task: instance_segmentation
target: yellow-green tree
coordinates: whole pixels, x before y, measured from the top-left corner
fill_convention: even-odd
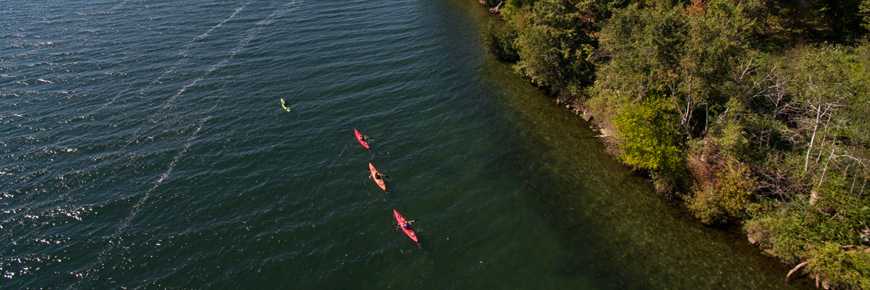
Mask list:
[[[650,170],[655,180],[657,189],[661,191],[672,191],[678,178],[684,173],[683,158],[683,149],[685,139],[678,127],[677,117],[666,97],[655,95],[649,95],[639,102],[626,104],[612,121],[616,127],[620,150],[619,159],[627,164]]]

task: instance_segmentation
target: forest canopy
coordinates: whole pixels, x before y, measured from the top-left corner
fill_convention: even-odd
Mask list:
[[[608,149],[621,161],[648,175],[659,192],[682,202],[702,222],[709,225],[741,224],[751,242],[790,265],[798,265],[821,285],[841,289],[870,289],[870,167],[870,14],[870,0],[823,1],[735,0],[702,0],[680,1],[658,0],[506,0],[499,14],[504,21],[494,20],[481,35],[484,46],[499,59],[512,63],[516,71],[534,84],[549,89],[559,101],[567,103],[596,124],[607,137]]]

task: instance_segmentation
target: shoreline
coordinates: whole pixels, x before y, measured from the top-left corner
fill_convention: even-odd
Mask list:
[[[750,219],[737,219],[739,224],[728,221],[723,224],[709,224],[696,217],[696,222],[704,224],[706,228],[716,230],[716,225],[725,226],[729,228],[739,229],[740,236],[765,256],[776,259],[781,263],[788,266],[792,270],[783,274],[785,281],[792,281],[796,279],[805,278],[815,282],[816,288],[833,289],[847,289],[851,287],[862,287],[855,285],[843,284],[835,279],[826,278],[830,273],[811,269],[808,265],[812,257],[795,261],[795,259],[779,255],[764,242],[770,243],[769,238],[758,238],[766,234],[754,232],[748,226]],[[545,90],[547,95],[555,99],[556,106],[563,107],[571,113],[578,116],[586,121],[592,129],[598,133],[594,138],[601,138],[600,142],[606,148],[605,153],[612,158],[619,160],[619,154],[613,132],[596,119],[587,105],[579,104],[577,97],[570,96],[566,99],[553,91],[560,89],[549,86],[539,86],[532,80],[527,79],[527,81],[540,88]],[[672,195],[666,194],[664,198],[676,202],[682,210],[692,211],[690,201],[683,198],[681,194]],[[505,20],[500,2],[497,6],[491,6],[483,0],[477,0],[481,5],[488,9],[490,13],[502,20]],[[870,247],[860,244],[855,244],[842,246],[844,250],[852,250],[866,253],[870,252]],[[656,181],[648,173],[641,176],[654,187],[656,191],[662,193],[654,184]],[[694,175],[698,173],[690,169],[690,178],[699,180],[704,178]],[[682,161],[688,164],[692,161],[687,158]],[[630,166],[627,162],[619,161],[620,163]],[[704,154],[698,154],[703,158]],[[634,169],[631,174],[635,175]],[[823,240],[822,243],[829,244]]]

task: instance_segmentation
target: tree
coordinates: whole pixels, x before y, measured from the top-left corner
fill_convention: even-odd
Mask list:
[[[838,38],[842,38],[845,36],[855,36],[859,35],[862,23],[862,18],[858,12],[865,1],[861,0],[813,0],[810,7],[819,19],[822,25],[819,25],[818,30],[828,30],[831,37]]]
[[[531,7],[537,1],[533,0],[506,0],[503,11],[505,18],[509,19],[518,14],[523,12],[521,10]]]
[[[499,60],[511,62],[515,62],[519,60],[519,55],[513,44],[517,37],[517,32],[515,27],[511,22],[498,25],[493,19],[488,25],[484,27],[484,31],[481,35],[481,41],[487,51],[497,57]]]
[[[602,31],[601,49],[610,55],[610,59],[599,71],[595,91],[600,94],[604,90],[611,90],[620,95],[643,97],[650,92],[670,97],[670,101],[680,117],[677,122],[690,138],[706,134],[710,121],[708,116],[717,114],[727,109],[724,105],[730,98],[735,86],[733,71],[737,67],[737,61],[746,51],[745,39],[748,32],[749,20],[743,15],[742,8],[726,0],[714,0],[705,5],[699,1],[691,7],[660,5],[644,8],[636,4],[617,10],[609,26]],[[703,114],[695,114],[700,110]]]
[[[600,67],[595,88],[599,93],[603,90],[615,91],[617,96],[631,96],[641,99],[651,92],[663,95],[671,95],[667,88],[676,87],[679,63],[687,37],[685,20],[682,16],[682,8],[663,5],[647,8],[642,7],[637,4],[632,4],[625,8],[616,10],[608,26],[601,31],[601,49],[609,57],[609,61]]]
[[[860,13],[859,15],[863,17],[863,21],[862,25],[865,29],[870,30],[870,0],[865,0],[860,3],[859,9]]]
[[[567,0],[537,0],[529,16],[516,19],[519,33],[516,43],[520,58],[515,67],[520,74],[526,76],[534,83],[540,86],[548,86],[558,89],[563,88],[579,92],[580,84],[591,82],[595,67],[587,60],[595,47],[595,40],[587,34],[583,27],[584,22],[576,8]]]
[[[853,96],[848,67],[843,61],[846,52],[840,47],[836,46],[816,47],[811,46],[806,48],[793,71],[794,77],[789,92],[795,96],[796,101],[802,108],[802,121],[808,127],[806,133],[809,140],[806,152],[804,166],[804,172],[808,172],[813,150],[819,142],[823,147],[827,136],[830,123],[843,121],[840,109],[845,106]],[[818,157],[814,164],[818,163]]]
[[[747,53],[746,40],[750,22],[743,13],[741,6],[734,5],[731,1],[712,0],[706,6],[698,5],[686,10],[688,35],[679,62],[679,73],[676,86],[670,89],[675,98],[677,110],[681,113],[680,124],[689,136],[706,134],[710,122],[708,115],[717,115],[727,109],[726,105],[736,88],[734,74],[739,59]],[[698,118],[694,118],[694,111],[704,109],[704,114]]]
[[[651,171],[658,190],[663,192],[674,190],[676,180],[684,173],[683,158],[684,137],[677,126],[677,116],[665,97],[652,94],[638,102],[626,104],[618,113],[613,122],[617,129],[620,150],[619,159],[627,164]]]

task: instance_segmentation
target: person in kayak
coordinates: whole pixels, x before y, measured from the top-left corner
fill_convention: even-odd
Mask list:
[[[368,138],[364,135],[360,135],[359,140],[362,142],[367,142]]]
[[[374,179],[383,179],[383,175],[382,177],[377,171],[375,174],[374,172]]]
[[[411,231],[411,223],[418,221],[416,219],[414,220],[409,220],[411,221],[406,220],[404,223],[400,224],[401,227],[407,230]]]
[[[409,231],[408,234],[410,237],[414,237],[416,236],[414,232],[411,228],[411,222],[414,222],[412,221],[406,221],[405,223],[401,224],[401,227],[406,230]]]

